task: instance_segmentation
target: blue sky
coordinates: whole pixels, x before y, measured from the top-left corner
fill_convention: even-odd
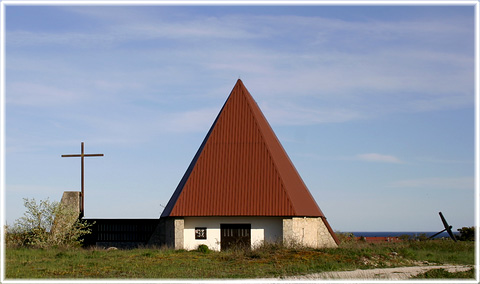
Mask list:
[[[238,78],[242,80],[259,105],[334,230],[347,231],[435,231],[443,228],[437,212],[442,211],[454,228],[475,225],[474,122],[474,6],[466,6],[94,6],[8,6],[5,11],[6,37],[6,107],[6,175],[5,190],[7,223],[12,223],[24,213],[22,197],[59,200],[63,192],[80,189],[80,162],[78,158],[60,158],[62,154],[79,153],[82,140],[87,153],[104,153],[104,158],[86,158],[86,217],[159,217],[199,146]]]

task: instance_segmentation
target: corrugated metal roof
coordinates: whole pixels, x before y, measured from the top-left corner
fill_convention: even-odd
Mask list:
[[[232,91],[163,212],[161,216],[298,216],[308,216],[325,217],[322,213],[295,168],[258,106],[242,82],[238,80]]]

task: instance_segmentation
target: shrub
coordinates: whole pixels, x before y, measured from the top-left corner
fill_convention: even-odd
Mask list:
[[[475,239],[475,227],[471,226],[473,227],[463,227],[459,229],[456,230],[460,232],[460,236],[458,238],[459,240],[464,241],[474,241]]]
[[[47,200],[42,200],[38,203],[33,199],[24,198],[24,205],[27,209],[23,217],[17,219],[13,226],[6,226],[6,245],[9,247],[33,247],[38,248],[61,247],[71,247],[80,246],[82,241],[80,237],[85,235],[91,233],[91,225],[79,219],[78,212],[77,212],[65,205]]]
[[[347,232],[337,232],[339,231],[335,232],[335,233],[337,237],[341,244],[342,243],[355,243],[356,241],[356,239],[353,233]]]
[[[412,241],[413,239],[411,235],[405,234],[403,234],[399,236],[399,239],[403,241]]]
[[[205,253],[209,253],[210,251],[209,247],[207,245],[203,244],[202,244],[198,246],[197,251],[200,252]]]
[[[425,241],[429,240],[429,237],[424,233],[420,233],[422,234],[418,234],[415,238],[416,240],[421,241]]]
[[[473,268],[470,269],[466,271],[452,272],[447,271],[444,269],[433,269],[420,274],[413,277],[415,279],[469,279],[467,278],[474,279],[475,277],[475,272]]]

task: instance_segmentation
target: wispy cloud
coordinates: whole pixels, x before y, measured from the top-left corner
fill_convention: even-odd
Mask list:
[[[328,123],[336,123],[343,122],[365,118],[365,116],[357,111],[345,108],[320,108],[303,106],[287,102],[265,102],[259,105],[270,123],[278,125],[306,125]]]
[[[74,104],[82,98],[86,98],[86,94],[79,93],[77,90],[72,90],[68,88],[62,88],[54,85],[50,85],[42,83],[24,82],[9,82],[6,87],[6,94],[7,92],[6,100],[7,104],[27,106],[37,107],[56,106],[63,104],[67,104],[69,105]]]
[[[472,156],[470,160],[464,159],[442,159],[434,157],[416,157],[415,161],[416,160],[419,162],[423,163],[442,164],[469,164],[473,165],[475,162],[475,160],[473,156]]]
[[[242,77],[272,123],[279,125],[305,125],[343,122],[381,116],[401,112],[418,112],[454,109],[473,106],[473,55],[441,48],[442,38],[456,39],[469,32],[462,20],[452,26],[441,20],[420,20],[400,23],[393,21],[353,21],[307,16],[275,16],[240,14],[231,14],[207,17],[185,13],[174,18],[163,10],[162,17],[140,17],[139,9],[117,9],[107,16],[95,9],[70,7],[64,10],[90,16],[98,25],[97,29],[86,32],[67,32],[63,30],[38,33],[24,30],[7,30],[7,47],[12,48],[46,46],[56,49],[59,45],[77,52],[81,49],[90,49],[78,59],[71,56],[43,58],[32,57],[24,61],[25,52],[18,56],[13,51],[7,63],[8,74],[24,74],[24,69],[54,76],[57,80],[50,85],[18,81],[7,88],[7,103],[39,105],[75,102],[79,92],[101,98],[107,92],[120,94],[125,103],[138,100],[147,93],[156,95],[161,91],[152,89],[153,85],[175,88],[188,82],[209,81],[210,88],[203,89],[203,94],[218,93],[218,79]],[[178,114],[170,120],[162,120],[168,129],[198,129],[196,125],[183,128],[174,125],[187,125],[186,120],[190,115]],[[69,90],[58,83],[75,78],[85,84]],[[194,116],[199,121],[212,119],[201,109]],[[129,86],[131,93],[125,93],[127,80],[136,86]],[[124,56],[121,64],[114,56]],[[402,41],[401,47],[393,43]],[[22,67],[14,66],[20,61]]]
[[[16,48],[29,47],[58,46],[67,46],[77,48],[92,48],[96,45],[99,47],[106,44],[111,44],[119,40],[115,40],[115,35],[111,34],[91,33],[78,33],[66,32],[62,33],[54,32],[42,32],[20,31],[11,31],[6,33],[8,38],[7,43],[8,45]]]
[[[367,153],[365,154],[359,154],[354,157],[358,160],[370,162],[393,163],[398,164],[404,162],[400,160],[400,159],[394,156],[375,153]]]
[[[181,112],[170,114],[166,117],[164,123],[167,131],[180,132],[200,132],[205,133],[208,131],[208,127],[214,122],[216,116],[221,109],[215,108],[206,108],[197,110]]]
[[[422,188],[445,189],[451,189],[474,190],[474,183],[475,181],[473,177],[454,177],[450,178],[442,177],[434,177],[432,178],[425,178],[402,180],[396,181],[391,183],[388,187],[401,188]]]
[[[21,30],[7,31],[9,45],[18,47],[29,46],[62,45],[77,48],[96,48],[107,45],[108,46],[122,44],[126,42],[130,42],[150,40],[173,40],[190,41],[198,39],[205,40],[221,39],[234,40],[251,39],[260,37],[252,27],[245,29],[245,24],[238,19],[233,20],[229,19],[222,19],[211,17],[203,17],[205,18],[184,19],[183,21],[158,19],[152,22],[145,22],[138,20],[134,22],[110,24],[100,25],[95,31],[85,32],[34,32]]]
[[[9,193],[21,194],[27,196],[48,195],[61,193],[66,190],[64,188],[53,186],[48,186],[29,184],[7,184],[6,187],[6,192]]]

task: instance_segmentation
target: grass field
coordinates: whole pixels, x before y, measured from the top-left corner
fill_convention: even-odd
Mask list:
[[[416,265],[420,262],[474,265],[474,242],[455,242],[448,240],[436,240],[434,241],[394,243],[386,244],[346,243],[335,249],[298,249],[287,248],[277,245],[268,245],[252,251],[235,250],[223,252],[206,252],[147,248],[127,250],[75,249],[66,250],[56,249],[47,250],[18,248],[6,249],[6,279],[60,278],[65,279],[81,278],[102,279],[112,278],[133,279],[159,278],[168,279],[233,278],[265,278],[298,275],[320,272]],[[427,278],[437,278],[441,273],[423,276]],[[473,272],[460,277],[472,278]]]

